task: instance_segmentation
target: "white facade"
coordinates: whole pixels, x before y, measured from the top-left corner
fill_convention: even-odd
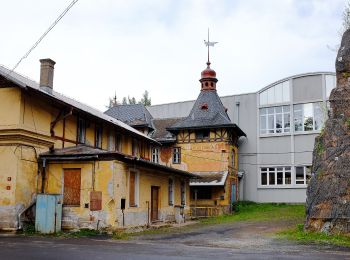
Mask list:
[[[311,175],[312,154],[315,137],[320,133],[327,116],[327,102],[331,89],[335,87],[335,74],[331,72],[317,72],[298,75],[283,79],[267,86],[255,93],[227,96],[220,98],[227,109],[231,120],[235,123],[247,134],[247,138],[239,139],[239,171],[244,173],[240,185],[240,200],[249,200],[259,202],[275,202],[298,203],[306,202],[306,190],[308,179]],[[152,106],[148,108],[154,118],[161,118],[184,117],[188,115],[195,101],[182,102]]]

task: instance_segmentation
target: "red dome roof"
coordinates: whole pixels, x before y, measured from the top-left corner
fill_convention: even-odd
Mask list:
[[[207,63],[207,68],[201,72],[201,76],[202,80],[204,78],[216,78],[216,72],[212,69],[210,67],[210,62]]]

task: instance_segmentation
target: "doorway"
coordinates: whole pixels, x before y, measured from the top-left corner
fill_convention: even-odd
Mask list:
[[[158,220],[158,214],[159,196],[159,187],[155,186],[152,186],[151,189],[151,221],[153,222]]]

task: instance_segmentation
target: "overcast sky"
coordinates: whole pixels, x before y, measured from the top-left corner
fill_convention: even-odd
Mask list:
[[[80,0],[76,4],[21,65],[15,70],[39,82],[39,58],[51,58],[56,61],[54,84],[55,90],[93,106],[104,111],[109,99],[116,91],[119,101],[124,96],[134,96],[139,99],[144,90],[148,90],[152,99],[152,104],[157,104],[195,99],[199,93],[200,72],[206,67],[206,49],[203,41],[207,36],[207,28],[210,28],[211,40],[220,42],[211,49],[212,68],[216,70],[219,81],[217,87],[219,95],[227,95],[254,92],[273,82],[295,74],[318,71],[334,71],[335,51],[331,51],[327,46],[337,46],[340,40],[341,18],[346,0],[196,0]],[[12,68],[72,0],[49,1],[45,0],[2,0],[0,22],[2,32],[0,40],[0,64]]]

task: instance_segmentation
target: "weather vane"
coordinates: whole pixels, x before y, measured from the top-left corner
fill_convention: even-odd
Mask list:
[[[210,42],[209,37],[209,27],[208,29],[208,41],[204,40],[205,45],[208,47],[208,59],[207,63],[209,67],[210,63],[209,50],[209,47],[215,47],[213,46],[219,42]]]

